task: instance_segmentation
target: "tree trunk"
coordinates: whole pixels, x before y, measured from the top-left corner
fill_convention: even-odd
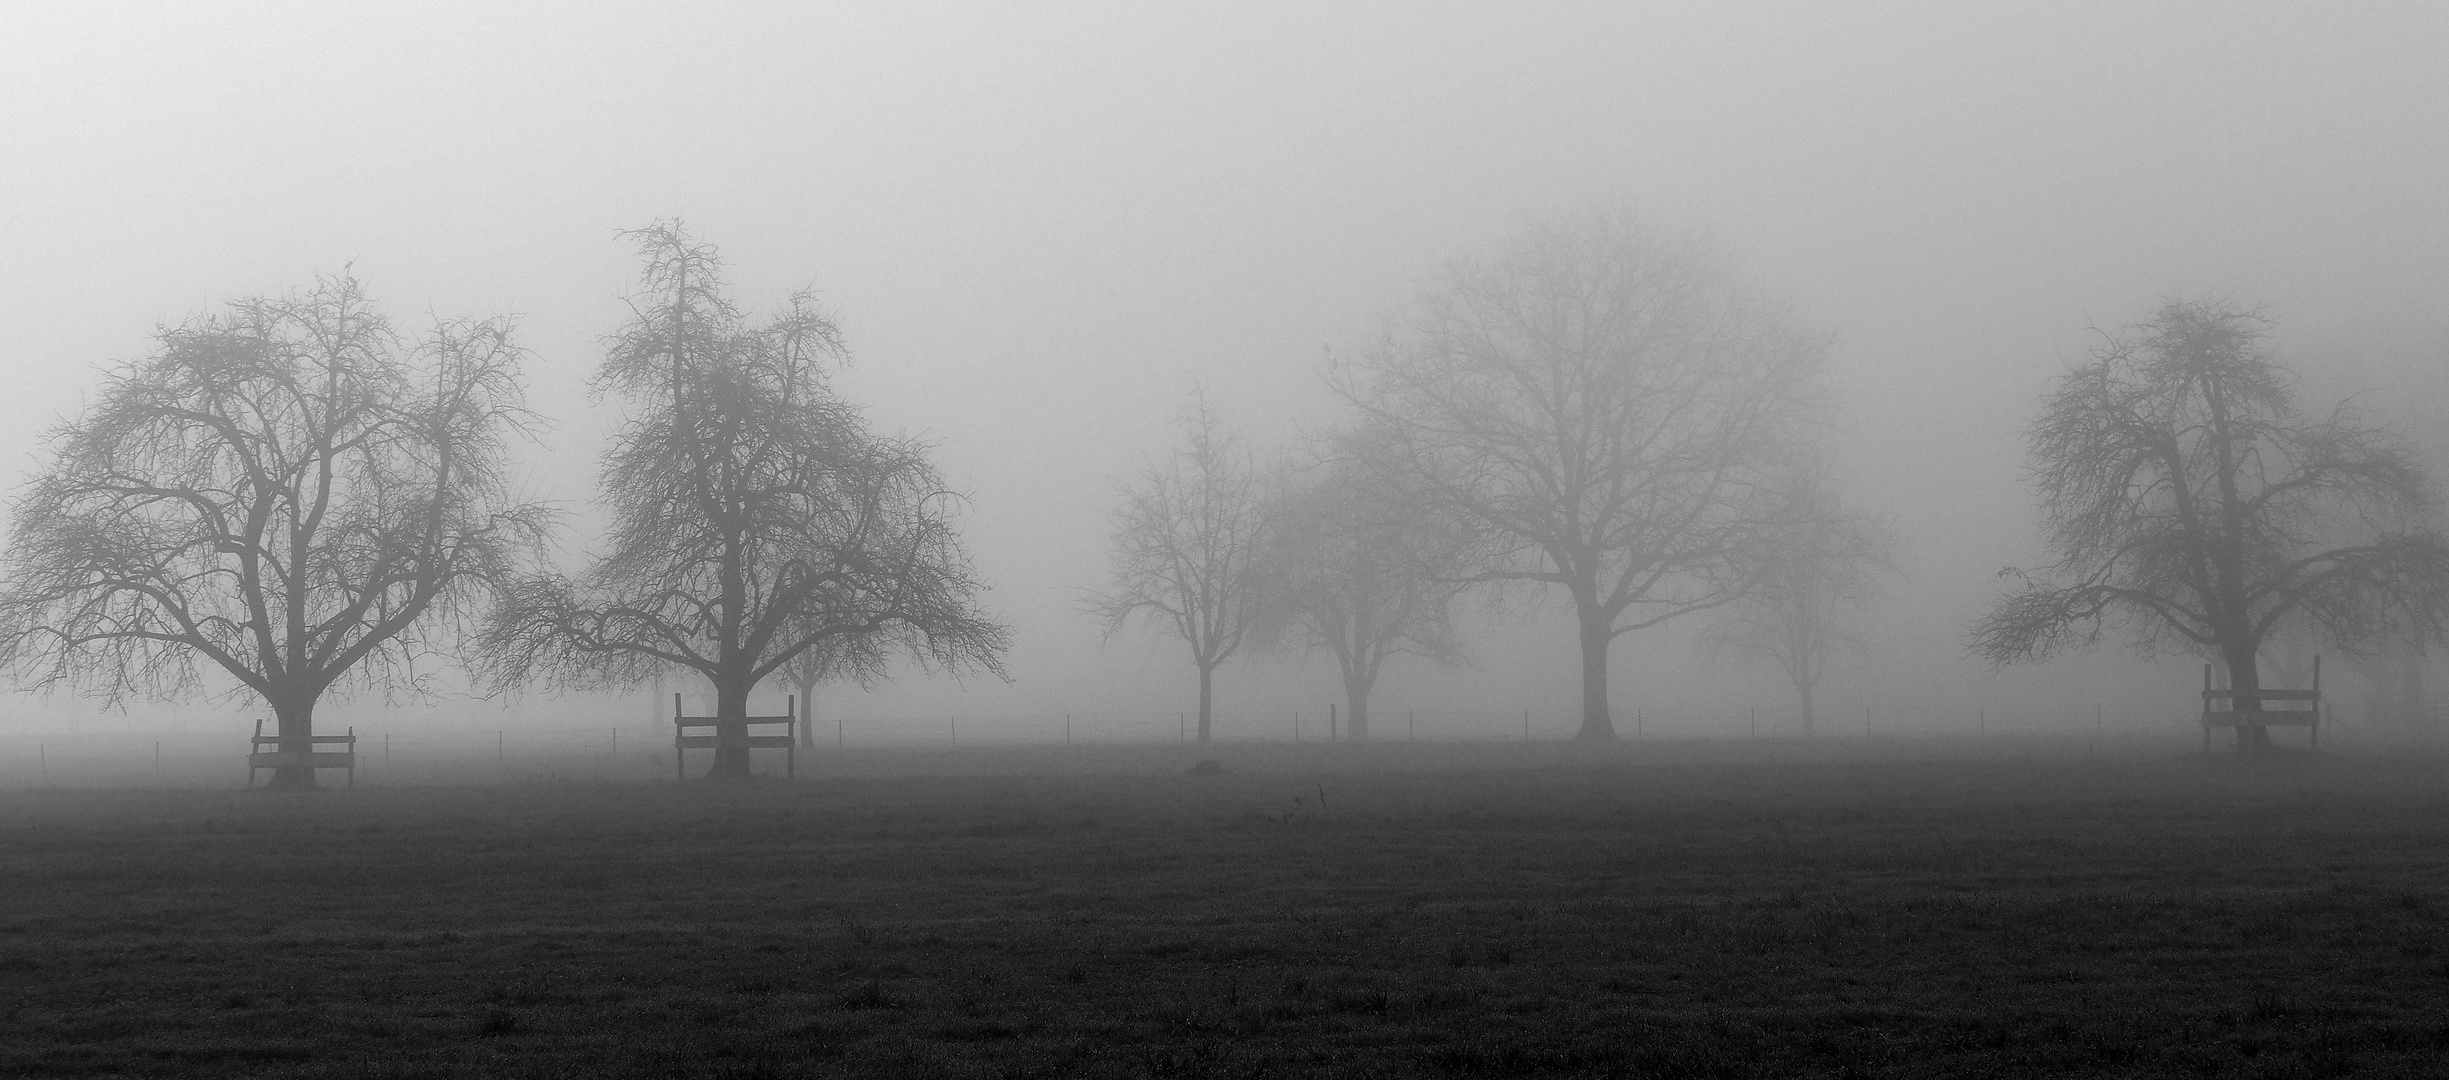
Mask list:
[[[1199,689],[1197,734],[1196,741],[1204,745],[1210,741],[1211,732],[1212,682],[1213,666],[1201,666],[1199,670]]]
[[[814,746],[813,682],[797,683],[799,712],[798,723],[798,748],[812,750]]]
[[[1579,627],[1582,661],[1583,719],[1575,738],[1580,741],[1611,742],[1618,740],[1609,706],[1607,679],[1608,652],[1612,641],[1613,616],[1603,618],[1593,613],[1584,612],[1579,619]]]
[[[1345,680],[1347,716],[1345,728],[1349,741],[1364,742],[1368,739],[1368,698],[1371,688],[1366,681],[1349,677]]]
[[[2240,695],[2230,699],[2231,707],[2245,714],[2241,719],[2247,721],[2257,718],[2261,709],[2256,651],[2249,649],[2227,649],[2222,651],[2228,668],[2229,689]],[[2236,727],[2237,749],[2241,757],[2257,757],[2265,755],[2272,747],[2267,727],[2258,723],[2242,722]]]
[[[1815,735],[1815,716],[1813,694],[1813,687],[1798,681],[1797,686],[1800,702],[1800,723],[1802,735],[1807,738]]]
[[[746,716],[750,685],[746,680],[728,679],[716,685],[716,735],[725,741],[742,740],[747,736]],[[707,779],[742,780],[749,778],[750,752],[746,746],[717,746],[713,765],[707,774]]]
[[[312,751],[312,715],[315,702],[311,696],[293,695],[272,701],[276,722],[276,732],[281,741],[277,745],[281,753],[299,755],[302,763]],[[313,765],[301,763],[276,767],[268,787],[274,790],[312,790],[318,788]]]

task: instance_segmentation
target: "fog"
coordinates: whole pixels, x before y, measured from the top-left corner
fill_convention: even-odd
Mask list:
[[[2043,560],[2020,434],[2048,382],[2099,339],[2179,294],[2264,304],[2314,407],[2350,393],[2437,452],[2449,429],[2449,12],[2432,5],[1256,5],[1193,12],[1140,7],[603,5],[426,5],[380,12],[307,5],[0,7],[0,323],[9,391],[0,401],[0,479],[13,488],[41,458],[43,431],[79,412],[111,362],[143,355],[155,326],[351,267],[404,328],[433,315],[519,314],[533,408],[553,422],[528,455],[522,489],[570,509],[569,561],[591,549],[594,461],[620,411],[586,389],[638,267],[617,231],[676,216],[726,254],[736,296],[763,309],[813,285],[843,328],[855,359],[836,384],[881,429],[922,435],[971,504],[963,536],[1014,639],[1007,682],[905,671],[873,689],[829,688],[823,707],[871,724],[912,716],[1170,712],[1190,707],[1195,675],[1179,644],[1137,631],[1106,640],[1079,603],[1106,580],[1105,541],[1117,490],[1167,449],[1182,396],[1197,382],[1263,448],[1342,418],[1317,369],[1326,354],[1355,348],[1445,260],[1486,249],[1531,215],[1604,202],[1697,231],[1831,338],[1841,474],[1854,501],[1893,523],[1905,572],[1864,619],[1873,647],[1832,672],[1822,707],[1839,720],[1869,707],[1892,730],[1944,730],[1982,709],[2027,723],[2189,728],[2193,659],[2141,663],[2119,647],[1996,673],[1966,652],[1965,627],[1997,597],[1996,570]],[[1570,603],[1558,599],[1472,626],[1472,666],[1391,668],[1375,708],[1537,712],[1545,734],[1568,735],[1579,692]],[[1690,638],[1701,616],[1621,640],[1613,666],[1619,715],[1787,710],[1791,695],[1771,671],[1705,664]],[[1223,670],[1217,707],[1228,715],[1322,710],[1338,695],[1331,661],[1268,655]],[[66,695],[10,701],[10,723],[86,723],[100,705]],[[225,703],[128,714],[226,724],[254,707]],[[453,699],[420,708],[500,715],[505,704]],[[509,711],[566,714],[533,697]]]

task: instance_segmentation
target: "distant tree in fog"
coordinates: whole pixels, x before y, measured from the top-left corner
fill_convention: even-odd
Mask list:
[[[53,456],[17,500],[0,597],[0,657],[36,686],[85,686],[115,700],[136,691],[173,696],[203,686],[202,668],[222,671],[270,707],[283,753],[309,751],[314,708],[327,691],[349,683],[418,692],[435,658],[457,649],[459,620],[540,552],[553,518],[542,506],[509,499],[503,474],[506,438],[524,430],[516,348],[507,320],[443,320],[408,347],[346,274],[291,297],[244,300],[160,333],[154,354],[113,372],[97,403],[55,433]],[[274,787],[313,787],[313,768],[299,764],[276,769]]]
[[[1798,694],[1802,734],[1815,734],[1814,693],[1836,656],[1861,648],[1860,636],[1843,625],[1846,616],[1866,608],[1885,574],[1893,572],[1890,551],[1894,542],[1874,521],[1845,507],[1824,471],[1809,467],[1797,470],[1797,498],[1789,526],[1768,536],[1758,550],[1755,583],[1746,595],[1729,606],[1726,619],[1707,634],[1704,642],[1714,652],[1772,661]]]
[[[1784,307],[1744,286],[1728,265],[1693,242],[1660,234],[1621,214],[1597,211],[1538,219],[1488,257],[1452,262],[1380,346],[1331,372],[1337,390],[1393,438],[1384,476],[1408,501],[1474,525],[1473,580],[1563,588],[1573,600],[1581,647],[1584,740],[1615,739],[1608,699],[1608,650],[1618,636],[1734,601],[1751,588],[1751,556],[1792,512],[1774,480],[1820,407],[1821,340],[1799,327]]]
[[[611,340],[595,388],[625,397],[635,408],[606,453],[600,491],[614,516],[604,553],[576,580],[544,575],[520,583],[497,608],[487,635],[498,685],[546,672],[578,683],[633,682],[672,667],[696,671],[713,685],[717,719],[744,718],[753,688],[813,647],[857,665],[896,652],[949,667],[996,671],[1008,632],[978,609],[976,580],[950,518],[959,498],[947,490],[918,442],[877,436],[826,384],[824,364],[842,355],[838,331],[804,293],[763,325],[751,325],[725,296],[718,253],[670,222],[633,232],[647,266],[632,320]],[[731,779],[748,775],[747,750],[722,748],[709,775]]]
[[[1198,676],[1198,742],[1211,739],[1214,671],[1241,648],[1256,613],[1256,567],[1263,524],[1261,498],[1254,462],[1239,433],[1227,427],[1199,388],[1195,390],[1179,417],[1183,440],[1164,462],[1122,493],[1123,503],[1114,513],[1109,551],[1112,588],[1089,596],[1087,611],[1105,621],[1109,639],[1140,615],[1188,645]]]
[[[817,685],[846,680],[863,682],[881,673],[886,654],[877,646],[882,643],[873,637],[833,636],[819,639],[785,664],[780,671],[795,690],[799,747],[807,750],[815,745],[814,721],[815,717],[814,695]]]
[[[1451,612],[1465,571],[1461,562],[1468,536],[1451,518],[1410,500],[1386,484],[1366,457],[1387,449],[1381,434],[1364,430],[1342,434],[1329,442],[1320,462],[1284,470],[1265,516],[1270,525],[1260,561],[1264,636],[1330,652],[1336,659],[1344,688],[1349,738],[1364,742],[1369,736],[1369,698],[1387,660],[1409,654],[1443,665],[1458,662],[1461,651]]]
[[[2256,313],[2216,301],[2179,301],[2094,351],[2090,362],[2065,374],[2027,437],[2055,563],[2038,569],[2001,571],[2024,584],[1974,627],[1974,648],[1996,665],[2042,659],[2070,645],[2092,645],[2112,619],[2128,621],[2145,649],[2173,638],[2220,658],[2236,691],[2260,691],[2257,654],[2277,627],[2298,619],[2343,649],[2441,634],[2449,608],[2449,541],[2436,524],[2436,491],[2403,443],[2344,404],[2317,418],[2297,412],[2291,379],[2263,345],[2268,325]],[[2266,727],[2238,728],[2238,749],[2250,753],[2269,746]]]

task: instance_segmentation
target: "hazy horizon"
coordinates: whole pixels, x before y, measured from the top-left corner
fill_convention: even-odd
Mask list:
[[[880,428],[930,439],[942,472],[972,499],[964,539],[1014,636],[1009,682],[903,674],[872,692],[829,689],[825,705],[861,716],[1171,711],[1192,701],[1193,669],[1179,645],[1147,632],[1102,642],[1078,591],[1102,585],[1113,492],[1166,450],[1181,396],[1198,379],[1262,450],[1341,415],[1315,371],[1324,354],[1356,348],[1446,260],[1485,251],[1530,215],[1600,203],[1631,205],[1668,228],[1693,229],[1830,339],[1843,478],[1857,503],[1896,524],[1905,571],[1863,623],[1874,647],[1830,675],[1825,712],[2110,709],[2136,723],[2191,708],[2191,658],[2142,663],[2119,647],[1993,674],[1963,644],[2002,567],[2042,560],[2020,435],[2048,381],[2099,338],[2180,294],[2262,304],[2313,408],[2355,392],[2449,472],[2449,29],[2449,9],[2426,5],[1425,5],[1238,5],[1210,11],[980,5],[433,7],[387,11],[271,5],[0,8],[1,262],[9,392],[0,407],[0,485],[15,491],[44,451],[40,435],[92,398],[108,365],[145,354],[155,327],[350,268],[403,329],[435,316],[518,314],[533,408],[552,421],[522,487],[572,509],[571,556],[590,548],[595,457],[619,409],[586,389],[638,267],[619,231],[678,216],[727,256],[736,297],[763,310],[812,285],[840,323],[855,359],[836,384]],[[1376,706],[1573,712],[1580,686],[1562,597],[1475,631],[1472,668],[1391,668]],[[1628,637],[1613,654],[1618,712],[1788,707],[1791,695],[1769,670],[1703,665],[1686,621]],[[1218,699],[1224,712],[1321,710],[1338,695],[1331,662],[1279,656],[1227,668]],[[19,725],[92,714],[96,702],[16,697],[0,713]],[[133,712],[235,724],[236,704]]]

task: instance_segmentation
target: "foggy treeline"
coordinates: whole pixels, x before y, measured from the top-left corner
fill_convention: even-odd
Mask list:
[[[807,291],[762,316],[736,302],[719,250],[670,220],[626,234],[644,263],[627,322],[607,337],[593,389],[623,404],[597,489],[607,522],[573,572],[552,557],[568,523],[550,503],[513,495],[509,463],[540,420],[523,404],[523,352],[508,319],[447,318],[404,332],[344,273],[289,295],[243,300],[161,331],[153,354],[115,369],[14,505],[0,646],[24,685],[125,698],[220,693],[263,703],[287,752],[309,749],[317,705],[332,691],[428,697],[458,669],[474,691],[627,690],[689,674],[711,689],[712,718],[738,734],[760,685],[876,684],[903,670],[1003,677],[1012,631],[992,613],[959,532],[965,494],[944,481],[922,439],[880,435],[833,386],[846,334]],[[1810,736],[1821,682],[1859,639],[1855,623],[1905,567],[1886,525],[1848,503],[1834,446],[1826,338],[1703,242],[1609,207],[1537,216],[1493,250],[1453,258],[1371,339],[1329,356],[1318,369],[1345,415],[1281,448],[1256,448],[1196,384],[1181,404],[1171,453],[1115,493],[1108,585],[1080,601],[1109,637],[1144,628],[1179,641],[1197,678],[1195,741],[1211,741],[1218,671],[1239,657],[1330,656],[1343,691],[1329,736],[1368,740],[1373,692],[1408,665],[1468,665],[1474,627],[1561,595],[1579,651],[1579,741],[1618,739],[1609,665],[1618,638],[1690,624],[1714,656],[1774,668]],[[2310,408],[2266,344],[2268,317],[2230,302],[2171,299],[2070,368],[2041,407],[2027,441],[2053,563],[2006,572],[2021,583],[1968,631],[1969,647],[2002,667],[2115,636],[2210,658],[2238,703],[2237,747],[2257,753],[2272,746],[2258,710],[2265,666],[2284,680],[2301,652],[2329,648],[2410,680],[2394,707],[2428,720],[2419,660],[2449,618],[2449,558],[2435,482],[2411,443],[2350,404]],[[725,744],[714,774],[747,776],[747,746]],[[282,766],[276,784],[311,785],[312,767]]]
[[[2430,15],[2162,9],[2055,13],[1786,10],[1773,22],[1711,9],[1398,12],[1361,6],[1342,16],[1116,17],[1092,35],[1029,19],[947,27],[895,13],[698,12],[683,34],[573,13],[566,63],[534,34],[464,35],[400,14],[246,27],[182,13],[106,25],[16,11],[0,49],[23,213],[8,226],[12,368],[5,641],[20,727],[324,728],[393,722],[669,726],[670,714],[800,713],[800,737],[966,718],[1131,714],[1191,740],[1293,730],[1381,740],[1398,712],[1493,717],[1524,738],[1608,740],[1683,714],[1693,734],[1985,730],[1983,716],[2192,734],[2205,676],[2235,700],[2308,686],[2319,655],[2331,716],[2378,733],[2440,726],[2439,481],[2449,474],[2449,329],[2440,322],[2442,117]],[[228,94],[135,95],[131,71]]]

